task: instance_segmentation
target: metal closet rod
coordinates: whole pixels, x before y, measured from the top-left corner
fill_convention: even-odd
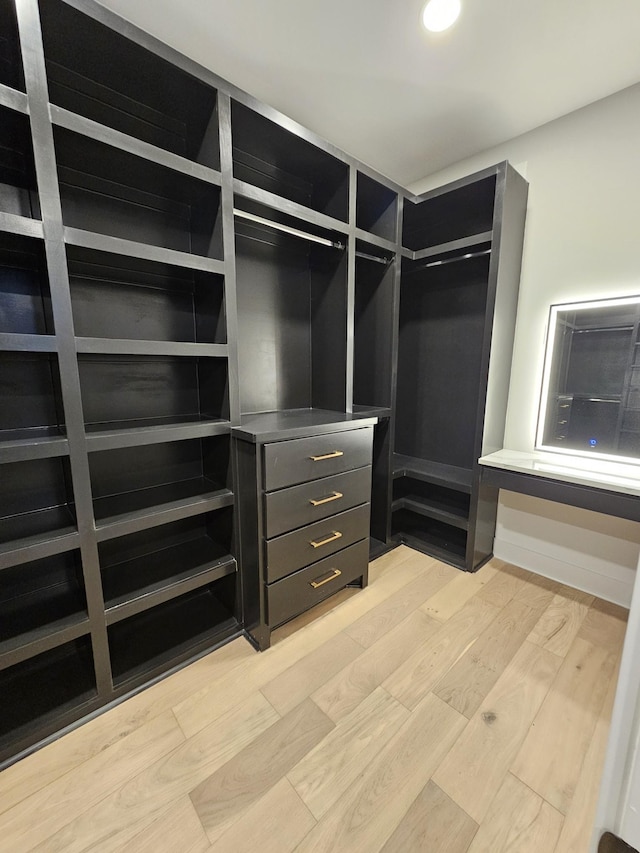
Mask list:
[[[372,261],[380,264],[387,265],[392,262],[392,258],[382,256],[378,256],[356,250],[355,255],[360,258]]]
[[[491,253],[491,247],[482,251],[465,253],[465,254],[454,257],[428,262],[408,271],[409,274],[425,269],[457,262],[487,255]]]
[[[283,232],[293,236],[326,246],[343,250],[346,248],[345,244],[312,234],[303,231],[239,209],[234,208],[233,213],[236,217],[261,224]]]

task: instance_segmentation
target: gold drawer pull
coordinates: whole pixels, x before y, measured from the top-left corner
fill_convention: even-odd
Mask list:
[[[327,538],[320,541],[315,541],[311,540],[309,543],[314,549],[330,543],[337,540],[342,537],[342,533],[338,531],[333,531],[331,535]]]
[[[344,455],[344,452],[339,450],[334,451],[323,455],[315,456],[308,457],[314,462],[327,460],[340,457]]]
[[[339,491],[334,491],[330,496],[320,499],[309,499],[309,503],[314,507],[334,501],[343,497],[343,493],[337,492]]]
[[[313,581],[309,584],[315,589],[316,589],[331,581],[335,579],[341,575],[341,571],[337,569],[334,569],[331,575],[323,580],[318,582],[319,581]]]

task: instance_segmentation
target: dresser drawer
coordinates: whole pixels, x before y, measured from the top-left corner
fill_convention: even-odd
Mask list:
[[[365,466],[371,464],[373,428],[367,427],[311,437],[271,443],[264,446],[264,490],[269,491]]]
[[[371,467],[365,467],[277,491],[264,495],[265,523],[265,537],[271,538],[285,532],[313,523],[360,504],[369,502],[371,489]]]
[[[306,568],[300,570],[266,587],[269,626],[275,627],[323,600],[364,574],[368,568],[369,541],[365,539],[341,551]]]
[[[324,558],[360,540],[369,536],[370,504],[363,504],[355,508],[339,513],[323,520],[277,537],[265,543],[267,583],[272,583],[299,569]]]

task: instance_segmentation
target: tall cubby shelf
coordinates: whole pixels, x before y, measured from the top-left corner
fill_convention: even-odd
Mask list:
[[[403,241],[405,249],[400,298],[392,537],[466,570],[476,570],[492,553],[498,493],[480,483],[478,458],[502,445],[514,331],[527,194],[527,184],[506,162],[404,204]]]
[[[479,485],[476,458],[501,444],[525,200],[524,182],[505,164],[420,199],[90,0],[0,0],[0,696],[0,767],[78,721],[243,632],[265,648],[271,629],[347,583],[367,584],[367,558],[405,541],[464,568],[475,569],[490,552],[497,493]],[[288,459],[288,481],[282,484],[269,468],[274,453]],[[280,504],[290,494],[300,495],[305,512],[298,517]],[[465,416],[461,424],[446,417],[453,402]],[[448,530],[446,548],[431,533]],[[278,531],[266,527],[279,512]]]

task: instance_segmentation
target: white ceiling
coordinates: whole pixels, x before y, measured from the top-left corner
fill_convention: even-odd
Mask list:
[[[244,90],[275,107],[404,186],[424,176],[640,81],[640,0],[463,0],[463,13],[452,31],[429,35],[418,22],[423,0],[152,0],[100,0],[111,9]]]

